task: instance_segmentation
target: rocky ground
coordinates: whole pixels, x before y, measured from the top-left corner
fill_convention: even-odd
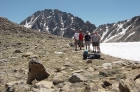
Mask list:
[[[52,35],[45,33],[41,33],[28,29],[16,24],[11,22],[6,19],[0,17],[0,92],[140,92],[140,64],[136,62],[113,57],[111,56],[101,54],[101,59],[91,59],[83,60],[82,53],[83,55],[83,50],[75,52],[73,47],[68,44],[73,43],[73,40]],[[40,78],[44,73],[45,68],[45,72],[49,74],[48,77],[41,79],[34,79],[30,84],[27,80],[31,77],[35,77]],[[32,74],[29,72],[33,70],[31,69],[32,64],[34,68],[33,72],[37,72],[37,74],[34,73]],[[35,58],[36,64],[31,63],[32,58]]]

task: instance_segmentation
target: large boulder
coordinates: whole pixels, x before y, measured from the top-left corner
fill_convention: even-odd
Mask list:
[[[46,78],[49,78],[47,77],[51,75],[46,71],[45,67],[36,59],[34,57],[29,63],[29,70],[28,75],[27,84],[31,84],[33,80],[37,79],[35,80],[40,81]]]
[[[119,90],[122,92],[130,92],[129,88],[123,83],[121,81],[119,84]]]

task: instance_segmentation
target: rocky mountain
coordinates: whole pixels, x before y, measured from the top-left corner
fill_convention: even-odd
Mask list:
[[[73,43],[73,40],[67,38],[45,33],[47,32],[39,32],[35,30],[29,29],[22,26],[14,23],[5,18],[0,17],[0,92],[140,92],[140,63],[134,61],[126,60],[102,54],[100,59],[91,59],[83,60],[83,50],[78,51],[74,51],[74,47],[70,47],[69,43]]]
[[[102,42],[131,42],[140,41],[140,16],[136,16],[129,20],[120,21],[116,23],[108,24],[100,25],[99,28],[98,26],[96,30],[99,31],[100,35],[102,36],[101,41]]]
[[[59,10],[55,9],[54,10],[50,9],[46,9],[42,11],[38,11],[34,13],[34,14],[30,16],[20,23],[20,24],[26,26],[24,27],[30,28],[41,31],[47,31],[49,33],[54,34],[59,36],[71,38],[73,35],[76,29],[80,30],[80,29],[84,31],[84,32],[89,31],[91,32],[96,29],[95,25],[90,23],[89,21],[85,22],[80,18],[78,17],[76,17],[69,13],[63,12]]]
[[[92,31],[98,30],[100,35],[102,36],[101,42],[127,42],[140,41],[140,16],[133,17],[133,18],[128,20],[120,21],[116,23],[113,23],[101,25],[98,27],[96,27],[93,23],[92,25],[89,21],[85,22],[80,18],[78,17],[76,17],[69,13],[63,12],[59,10],[55,9],[56,10],[46,9],[43,11],[38,11],[34,13],[34,14],[30,16],[20,23],[20,24],[26,26],[24,27],[30,28],[41,31],[46,31],[49,33],[60,36],[65,37],[71,38],[73,36],[75,29],[81,29],[85,32],[84,33],[87,31],[94,32]]]

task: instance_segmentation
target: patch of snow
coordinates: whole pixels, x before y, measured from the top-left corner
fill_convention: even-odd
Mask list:
[[[54,28],[53,27],[53,32],[56,30],[57,26]]]
[[[101,39],[102,40],[107,33],[109,29],[108,28],[107,26],[105,32],[103,32]]]
[[[50,27],[46,26],[46,29],[49,33],[49,28]]]
[[[46,17],[49,18],[51,18],[51,16]]]
[[[125,40],[134,34],[136,32],[133,32],[130,34],[129,35]]]
[[[31,21],[27,23],[27,19],[26,21],[26,25],[25,23],[24,27],[31,28],[35,21],[37,20],[40,15],[35,18],[34,19],[34,14],[31,18]]]
[[[117,32],[121,27],[122,29],[122,32],[119,33],[114,35],[115,36],[111,36],[111,33],[115,31],[114,29],[109,35],[103,42],[107,42],[112,39],[118,36],[118,38],[114,40],[116,41],[117,40],[124,36],[126,32],[127,29],[128,31],[128,28],[132,25],[129,25],[126,29],[122,28],[123,25],[124,24],[120,24],[119,26],[118,24]]]
[[[124,59],[136,61],[140,62],[140,51],[139,53],[140,49],[140,42],[120,42],[118,43],[102,43],[100,44],[101,52],[101,53],[116,57]],[[91,46],[91,50],[93,50],[92,45]]]
[[[137,18],[135,21],[137,21],[139,19]]]

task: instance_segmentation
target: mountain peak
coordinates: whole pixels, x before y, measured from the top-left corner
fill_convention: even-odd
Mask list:
[[[75,29],[82,29],[86,34],[86,31],[92,32],[96,30],[99,31],[99,32],[102,37],[101,42],[127,42],[132,41],[130,42],[136,41],[140,41],[140,38],[138,34],[140,34],[138,30],[140,30],[140,16],[136,16],[131,19],[127,20],[119,21],[116,23],[109,23],[101,25],[98,26],[97,29],[95,25],[90,23],[90,21],[88,21],[84,22],[81,18],[78,17],[73,15],[70,13],[63,12],[57,9],[45,9],[42,11],[38,11],[34,13],[34,14],[27,18],[19,24],[26,26],[24,27],[26,27],[40,31],[44,31],[49,33],[52,34],[64,37],[72,38],[75,31]]]
[[[91,32],[96,29],[96,26],[95,25],[90,23],[91,22],[87,22],[85,23],[81,18],[77,17],[76,17],[70,13],[63,12],[57,9],[44,9],[44,11],[38,11],[34,13],[34,14],[27,18],[19,24],[26,26],[24,27],[26,27],[41,31],[46,31],[46,32],[60,36],[71,38],[73,36],[75,29],[81,29],[85,31],[86,33],[87,29],[90,33]]]

